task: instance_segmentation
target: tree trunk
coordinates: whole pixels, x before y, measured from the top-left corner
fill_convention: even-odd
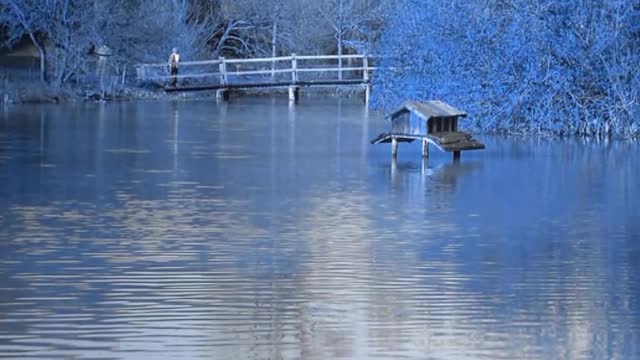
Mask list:
[[[339,55],[338,62],[338,68],[340,69],[338,72],[338,76],[339,80],[342,80],[342,66],[343,68],[342,59],[342,34],[341,30],[339,35],[338,33],[338,57]]]
[[[37,46],[40,54],[40,79],[43,83],[47,83],[48,82],[47,69],[47,58],[46,51],[44,47],[45,46]]]
[[[272,57],[275,58],[277,54],[276,42],[277,40],[277,23],[275,19],[274,19],[273,23],[272,36],[271,42],[272,52]],[[272,62],[272,69],[271,78],[274,79],[275,77],[275,73],[276,63],[274,59]]]
[[[338,44],[338,69],[339,67],[338,74],[338,79],[342,81],[342,46],[344,27],[343,28],[344,16],[344,5],[343,0],[339,0],[338,7],[338,32],[337,36]]]
[[[37,48],[39,52],[40,58],[40,80],[44,83],[48,83],[47,70],[47,55],[46,51],[45,46],[38,41],[34,33],[29,33],[29,36],[33,43]]]
[[[56,76],[54,80],[55,81],[55,85],[60,86],[64,83],[65,77],[65,71],[67,67],[67,52],[65,48],[58,52],[62,52],[61,61],[56,65],[57,71],[55,74]]]
[[[222,55],[221,53],[224,45],[230,34],[235,25],[234,21],[230,21],[226,26],[224,32],[220,38],[217,44],[213,54],[214,56],[212,57],[216,58]]]
[[[271,50],[272,56],[274,59],[277,55],[277,44],[278,24],[280,17],[281,4],[281,0],[274,0],[273,4],[272,25]],[[276,63],[275,59],[272,63],[272,72],[271,76],[274,80],[276,76],[275,70],[276,68]]]

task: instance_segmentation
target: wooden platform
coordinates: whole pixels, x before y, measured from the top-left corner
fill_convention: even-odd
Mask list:
[[[434,133],[424,136],[404,134],[399,134],[383,133],[371,141],[372,144],[389,143],[394,139],[398,142],[406,142],[410,143],[416,140],[425,140],[435,146],[442,151],[451,152],[455,152],[469,150],[477,150],[484,149],[485,145],[474,139],[471,134],[464,132],[456,131],[454,132],[444,132]]]
[[[455,132],[438,132],[427,135],[433,144],[445,151],[479,150],[485,148],[485,145],[474,139],[471,134],[464,132],[457,131]]]
[[[167,92],[186,92],[195,91],[218,90],[248,89],[253,88],[272,88],[295,87],[326,86],[355,85],[367,85],[361,80],[330,80],[326,81],[308,81],[286,82],[272,82],[250,83],[237,83],[222,85],[224,84],[212,84],[172,87],[166,87],[163,89]]]

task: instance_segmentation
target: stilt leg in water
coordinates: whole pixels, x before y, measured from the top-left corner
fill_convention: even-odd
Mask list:
[[[460,151],[454,151],[453,154],[453,158],[454,162],[458,162],[460,161],[461,153]]]
[[[428,141],[424,140],[422,142],[422,154],[423,158],[429,158],[429,145]]]

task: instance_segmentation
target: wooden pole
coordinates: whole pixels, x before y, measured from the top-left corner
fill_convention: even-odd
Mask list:
[[[223,101],[229,101],[229,95],[230,91],[227,89],[220,89],[216,91],[216,99],[218,102]]]
[[[423,158],[429,158],[429,142],[426,140],[422,140],[422,154]]]
[[[366,55],[363,55],[363,80],[365,83],[369,81],[368,68],[368,59]]]
[[[363,69],[363,83],[364,81],[366,87],[365,88],[364,99],[365,105],[367,108],[369,104],[370,94],[369,76],[368,71],[368,58],[366,54],[364,54],[362,59]]]
[[[339,42],[338,59],[338,79],[341,80],[343,79],[342,66],[343,57],[342,59],[341,39],[342,41],[341,37]],[[342,3],[342,2],[343,1],[339,2]]]
[[[289,102],[297,104],[299,100],[299,87],[295,86],[290,86],[289,89]]]
[[[291,55],[291,77],[292,83],[296,83],[298,81],[297,66],[297,60],[296,55],[297,54],[293,53]]]
[[[393,138],[392,140],[391,147],[392,153],[392,157],[397,157],[398,147],[398,143],[397,139]]]
[[[454,151],[453,154],[453,158],[454,162],[458,162],[460,160],[461,156],[461,152],[459,151]]]
[[[368,84],[366,84],[364,95],[364,102],[366,106],[367,107],[368,107],[370,98],[370,85]]]
[[[224,57],[220,56],[222,57],[219,57],[219,68],[220,78],[220,82],[222,85],[226,85],[228,84],[228,80],[226,72],[226,65]]]

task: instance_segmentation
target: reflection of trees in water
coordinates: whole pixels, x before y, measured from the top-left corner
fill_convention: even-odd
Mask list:
[[[22,249],[20,260],[23,272],[15,270],[7,271],[26,283],[22,288],[34,291],[28,295],[38,303],[30,307],[58,315],[71,303],[78,305],[73,313],[93,316],[98,322],[91,325],[94,332],[106,331],[106,338],[117,337],[130,331],[129,321],[135,323],[137,334],[135,339],[120,339],[123,348],[150,351],[148,340],[160,344],[158,336],[168,335],[180,329],[181,339],[188,335],[196,339],[209,335],[213,344],[246,347],[251,344],[268,343],[262,336],[270,326],[264,316],[277,313],[276,304],[265,285],[265,279],[278,279],[275,269],[262,266],[254,254],[261,253],[267,259],[273,249],[252,246],[268,235],[265,231],[250,225],[251,221],[241,211],[247,205],[234,200],[212,197],[201,197],[202,193],[185,191],[189,184],[180,184],[176,190],[169,191],[165,200],[139,200],[123,191],[117,194],[122,207],[104,209],[98,214],[92,204],[71,204],[62,202],[49,207],[15,208],[11,210],[15,215],[14,229],[21,229],[21,236],[15,236],[12,248]],[[67,299],[58,306],[43,301],[59,293]],[[60,337],[60,343],[66,344],[65,331],[61,330],[55,337]],[[24,306],[17,302],[16,322]],[[49,318],[39,315],[41,324],[49,324]],[[185,341],[193,349],[203,346],[189,341]],[[45,282],[46,288],[36,284]],[[271,273],[264,278],[264,271]]]
[[[307,211],[299,217],[300,236],[308,245],[308,254],[302,282],[301,298],[304,302],[300,321],[303,331],[301,339],[302,355],[308,357],[354,358],[366,356],[373,345],[370,338],[377,339],[376,330],[371,326],[372,316],[378,305],[387,306],[384,286],[377,287],[375,276],[375,261],[372,257],[372,247],[374,240],[378,235],[376,226],[372,223],[367,204],[367,198],[363,194],[338,192],[327,194],[327,197],[317,198],[310,203]],[[383,321],[390,319],[386,316]]]
[[[523,141],[491,144],[480,160],[464,157],[459,164],[424,164],[419,160],[385,164],[367,179],[348,182],[336,178],[352,172],[346,156],[339,165],[333,157],[317,166],[329,164],[342,171],[312,172],[313,177],[295,178],[310,156],[298,157],[309,143],[276,135],[302,134],[312,127],[295,111],[283,117],[272,115],[271,136],[260,140],[271,144],[268,168],[240,165],[226,168],[231,162],[217,161],[208,172],[185,175],[170,169],[171,153],[159,151],[162,159],[151,161],[148,154],[105,151],[88,157],[93,161],[132,162],[133,173],[110,178],[108,166],[99,167],[106,177],[85,189],[58,187],[73,179],[54,169],[38,170],[40,177],[16,176],[9,184],[17,199],[0,221],[0,238],[9,239],[10,254],[4,251],[0,268],[35,297],[59,293],[68,299],[55,304],[33,300],[20,304],[18,289],[5,290],[3,301],[16,302],[27,311],[9,313],[16,322],[40,317],[45,325],[68,326],[60,313],[85,316],[92,331],[133,350],[148,350],[147,345],[171,355],[169,346],[180,340],[182,348],[225,357],[258,358],[338,357],[355,358],[370,355],[453,358],[460,357],[580,357],[586,353],[602,359],[632,352],[638,343],[637,238],[639,231],[635,206],[638,172],[629,145],[573,145],[543,141],[532,144]],[[208,119],[207,125],[227,156],[247,151],[233,142],[248,133],[230,121]],[[471,221],[457,210],[479,199],[489,216]],[[135,139],[110,139],[108,126],[96,133],[108,132],[100,148],[127,151]],[[175,126],[159,130],[162,142],[155,149],[167,149]],[[313,150],[351,151],[347,142],[328,143]],[[30,198],[65,199],[45,206],[25,205]],[[497,192],[508,202],[503,212],[492,203]],[[66,150],[61,148],[46,156],[61,160]],[[184,155],[178,167],[196,170]],[[342,120],[341,138],[350,133],[350,125]],[[505,216],[517,212],[525,225]],[[146,164],[159,171],[136,171]],[[177,153],[188,148],[183,138]],[[559,165],[580,171],[573,175]],[[24,178],[35,182],[22,188]],[[337,134],[338,128],[330,127],[328,134]],[[35,190],[41,180],[46,190]],[[559,207],[560,201],[576,207]],[[172,111],[161,115],[172,120]]]
[[[451,164],[438,175],[437,169],[426,169],[415,162],[391,163],[391,198],[398,209],[408,208],[386,224],[407,237],[397,250],[384,249],[386,253],[401,253],[402,249],[425,254],[422,261],[439,264],[433,268],[425,267],[421,276],[424,280],[417,289],[431,288],[443,294],[425,318],[425,323],[431,322],[441,308],[446,308],[448,317],[455,319],[457,310],[461,310],[460,323],[452,322],[452,328],[457,328],[457,324],[478,323],[475,340],[489,341],[486,334],[497,335],[509,344],[530,346],[533,338],[537,338],[544,346],[530,350],[551,356],[562,353],[574,358],[586,353],[592,353],[604,358],[628,352],[629,344],[629,327],[640,315],[631,311],[625,312],[630,316],[614,320],[607,314],[620,311],[615,306],[617,294],[622,294],[633,303],[633,283],[628,276],[617,277],[611,274],[611,259],[602,255],[611,251],[608,225],[629,223],[627,219],[601,221],[602,209],[592,205],[602,203],[598,197],[608,193],[633,193],[623,180],[621,191],[607,183],[607,190],[589,193],[587,198],[574,204],[578,207],[569,215],[543,218],[532,216],[524,227],[510,224],[508,218],[500,226],[501,232],[517,237],[504,240],[478,237],[463,226],[470,221],[462,221],[454,193],[459,192],[458,181],[477,170],[486,181],[509,173],[509,168],[498,172],[492,153],[478,171],[474,162]],[[420,229],[423,225],[412,212],[422,213],[426,222],[434,218],[433,209],[445,214],[450,213],[457,228],[463,232],[445,233],[446,222],[440,227],[429,228],[422,237],[400,225],[404,222],[416,221],[413,226]],[[570,156],[569,168],[588,168],[607,160],[588,149],[579,149]],[[543,143],[531,148],[543,154],[558,155],[558,144]],[[505,329],[522,328],[524,333],[510,334],[493,327],[491,323],[482,326],[484,317],[505,325]],[[505,187],[506,194],[513,202],[512,211],[520,211],[527,203],[536,204],[540,201],[523,202]],[[572,197],[557,193],[559,185],[551,183],[545,195],[567,200],[573,205]],[[586,181],[578,177],[571,178],[563,174],[561,184],[571,193],[572,182]],[[514,246],[523,250],[523,262],[511,261]],[[515,182],[511,186],[530,196],[533,190]],[[626,242],[631,232],[620,231],[620,241],[613,246]],[[611,292],[605,284],[615,282],[621,287]],[[449,288],[443,282],[449,275],[456,286]],[[634,212],[628,209],[610,209],[628,216]],[[524,143],[521,149],[511,149],[523,156],[528,152]],[[536,178],[543,177],[526,171],[520,176]],[[621,171],[623,179],[629,174],[629,165]],[[550,176],[563,169],[547,168]],[[455,252],[453,257],[444,256],[448,248]],[[608,178],[603,173],[596,173],[594,179]],[[450,274],[438,272],[447,267],[454,271]],[[476,341],[478,351],[488,344]],[[594,189],[594,183],[585,183],[585,189]],[[484,236],[492,236],[488,229],[484,224]],[[612,266],[624,268],[635,268],[629,264]],[[621,331],[611,332],[611,322]],[[423,308],[419,307],[409,313],[419,313]],[[531,170],[545,167],[533,164]],[[454,298],[461,302],[445,303]],[[403,264],[411,263],[409,259],[402,259]],[[465,336],[459,333],[454,342]],[[439,249],[438,243],[449,245]],[[429,308],[435,304],[429,303],[423,307]],[[422,294],[425,301],[430,294]],[[503,156],[510,158],[508,150]],[[382,196],[381,202],[390,200]],[[575,196],[583,196],[578,190]],[[536,214],[536,210],[524,213]],[[519,234],[517,228],[526,231]],[[443,330],[438,323],[435,328]],[[464,202],[473,201],[473,196]]]
[[[539,229],[535,234],[523,234],[524,241],[539,241],[544,247],[529,247],[524,263],[516,263],[506,270],[513,274],[509,283],[516,299],[520,299],[527,310],[514,317],[514,324],[527,324],[542,320],[548,325],[543,329],[535,329],[540,337],[548,343],[549,355],[560,354],[569,358],[579,358],[586,355],[596,358],[610,358],[615,354],[626,354],[629,345],[633,343],[629,336],[638,330],[637,324],[640,314],[626,307],[637,286],[628,269],[639,268],[635,260],[627,262],[619,245],[628,234],[614,234],[607,229],[610,225],[600,221],[600,212],[586,209],[577,213],[570,219],[541,220],[532,218],[533,226]],[[611,254],[616,252],[619,262],[611,263]],[[512,312],[518,307],[510,306]]]
[[[513,357],[519,352],[510,345],[520,341],[526,345],[526,339],[509,339],[509,346],[497,340],[492,345],[485,335],[494,323],[470,325],[475,321],[494,316],[490,301],[482,293],[464,288],[469,276],[462,273],[456,258],[435,260],[424,263],[418,251],[424,246],[420,243],[439,243],[438,235],[422,231],[431,226],[437,231],[437,224],[426,225],[413,221],[394,221],[390,224],[379,219],[395,212],[390,208],[384,209],[385,214],[381,214],[379,209],[371,208],[371,200],[366,195],[355,192],[347,193],[339,192],[313,202],[305,213],[300,216],[300,236],[309,246],[300,295],[304,303],[300,321],[303,330],[300,338],[303,355],[318,356],[320,348],[325,351],[322,356],[350,358],[376,353],[403,355],[428,353],[433,356],[453,356],[457,354],[486,352],[492,346],[501,346],[513,349]]]

